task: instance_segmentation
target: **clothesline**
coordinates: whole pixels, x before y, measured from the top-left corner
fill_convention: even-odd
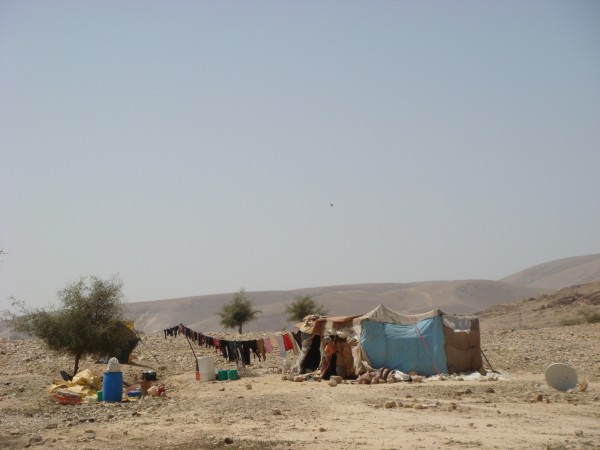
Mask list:
[[[180,323],[179,325],[173,326],[163,330],[165,337],[183,335],[188,339],[196,343],[200,346],[213,347],[218,354],[219,350],[225,358],[232,362],[241,362],[243,365],[250,364],[250,353],[252,352],[259,361],[266,360],[266,353],[274,353],[275,346],[279,351],[279,356],[284,359],[287,357],[287,351],[291,350],[297,355],[300,351],[300,332],[294,333],[286,331],[281,331],[269,333],[260,333],[263,337],[256,338],[256,332],[253,337],[241,335],[230,336],[223,333],[208,332],[206,333],[195,331]]]
[[[203,335],[219,339],[225,339],[239,341],[244,341],[255,340],[255,339],[288,334],[295,336],[300,336],[300,331],[295,332],[283,330],[283,331],[263,332],[265,331],[248,333],[237,334],[221,332],[202,332]],[[180,330],[181,324],[163,330],[164,334],[170,336],[177,336],[177,333],[182,334],[185,333]],[[189,328],[184,325],[184,331]],[[173,334],[168,333],[173,329]]]

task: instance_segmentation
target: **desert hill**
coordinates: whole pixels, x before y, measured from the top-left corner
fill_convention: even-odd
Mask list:
[[[474,280],[430,281],[410,283],[381,283],[318,287],[283,291],[247,292],[248,296],[262,312],[259,319],[245,326],[247,331],[272,330],[283,329],[292,325],[286,321],[283,313],[285,305],[300,295],[313,295],[316,301],[326,307],[331,315],[351,315],[364,313],[381,303],[394,310],[408,314],[418,313],[437,308],[453,313],[474,313],[495,305],[500,305],[553,292],[561,288],[600,280],[600,253],[556,260],[534,266],[498,280]],[[127,308],[137,327],[146,332],[155,332],[182,322],[194,329],[205,331],[222,331],[217,314],[223,305],[231,300],[233,293],[198,296],[155,301],[128,303]]]
[[[302,295],[312,295],[318,303],[324,305],[331,315],[352,315],[365,313],[381,303],[394,310],[409,314],[424,312],[433,308],[438,308],[451,313],[474,313],[498,305],[510,304],[518,300],[534,298],[544,294],[550,295],[558,289],[600,280],[600,253],[556,260],[534,266],[498,280],[473,280],[431,281],[408,283],[380,283],[317,287],[282,291],[266,291],[246,292],[248,296],[262,312],[258,319],[245,327],[245,331],[273,331],[291,327],[284,317],[284,307],[296,297]],[[126,307],[128,316],[136,322],[136,328],[148,334],[181,323],[199,331],[224,331],[216,314],[228,302],[232,299],[233,293],[220,294],[128,303]],[[5,323],[0,323],[0,336],[12,336],[11,332]],[[522,313],[520,321],[525,322],[525,317]],[[493,315],[488,315],[485,320],[490,320]],[[552,323],[560,322],[560,317]]]
[[[488,329],[536,329],[544,327],[554,327],[562,325],[573,325],[587,322],[587,318],[594,316],[600,318],[600,281],[586,284],[570,286],[550,294],[545,294],[538,297],[521,300],[506,304],[496,305],[478,313],[482,327]]]
[[[487,280],[428,281],[412,283],[382,283],[329,286],[281,291],[247,292],[248,296],[262,312],[259,319],[245,326],[246,331],[271,331],[289,328],[294,325],[286,321],[283,313],[285,305],[300,295],[311,295],[328,310],[330,315],[351,315],[365,313],[381,303],[394,310],[408,314],[420,313],[436,307],[455,314],[474,313],[495,305],[499,305],[554,292],[558,289],[577,284],[600,281],[600,254],[560,259],[536,265],[496,281]],[[139,329],[149,332],[155,332],[182,322],[194,329],[205,331],[222,331],[217,313],[223,305],[231,300],[233,293],[143,302],[128,303],[127,309]]]
[[[560,259],[538,265],[528,268],[506,277],[500,280],[518,286],[534,287],[554,290],[577,284],[584,284],[600,280],[600,254],[587,255]]]
[[[283,313],[285,305],[300,295],[311,294],[319,304],[324,305],[331,315],[351,315],[365,313],[381,303],[394,310],[406,313],[418,313],[437,308],[455,313],[466,313],[478,311],[483,308],[549,292],[545,289],[515,286],[507,283],[488,280],[462,280],[458,281],[414,283],[363,284],[323,287],[283,291],[248,292],[247,295],[262,312],[258,319],[244,327],[248,331],[272,331],[286,328],[292,325],[286,321]],[[136,321],[136,327],[147,332],[155,332],[182,322],[194,329],[201,331],[218,331],[222,330],[217,313],[223,305],[231,300],[233,294],[219,294],[148,302],[129,303],[127,307],[128,313]]]

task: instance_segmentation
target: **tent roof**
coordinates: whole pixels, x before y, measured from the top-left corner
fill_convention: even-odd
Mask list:
[[[396,323],[405,325],[409,325],[415,322],[434,317],[445,315],[445,313],[439,309],[435,309],[425,313],[413,315],[406,315],[393,311],[386,307],[380,304],[371,311],[353,320],[355,324],[359,324],[365,320],[388,323]]]
[[[416,322],[427,319],[440,316],[445,316],[449,318],[469,317],[474,318],[474,316],[460,316],[446,313],[439,309],[434,309],[428,312],[412,315],[408,315],[399,313],[379,304],[377,307],[363,315],[357,316],[344,316],[328,317],[316,315],[306,316],[302,322],[296,324],[296,327],[306,334],[322,335],[326,331],[337,330],[354,326],[359,325],[366,320],[385,323],[394,323],[404,325],[411,325]]]

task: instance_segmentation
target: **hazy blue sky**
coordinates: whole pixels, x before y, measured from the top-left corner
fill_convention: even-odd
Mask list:
[[[276,290],[349,283],[478,278],[496,279],[535,264],[559,258],[600,252],[600,1],[225,2],[179,1],[0,1],[0,247],[6,249],[0,267],[0,307],[7,307],[10,294],[36,307],[56,302],[56,291],[83,275],[121,276],[129,302],[246,290]]]

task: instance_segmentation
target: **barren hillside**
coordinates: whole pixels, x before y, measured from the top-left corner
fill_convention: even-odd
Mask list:
[[[286,321],[283,313],[285,305],[300,295],[312,294],[316,301],[326,307],[331,315],[362,314],[380,304],[402,313],[418,313],[437,308],[454,313],[473,313],[495,305],[501,305],[521,299],[536,297],[572,285],[600,281],[600,253],[557,260],[534,266],[497,281],[482,280],[431,281],[411,283],[384,283],[318,287],[286,291],[247,292],[262,312],[259,319],[247,326],[248,331],[283,329],[292,325]],[[147,332],[154,332],[169,326],[183,322],[199,330],[221,331],[216,313],[232,298],[231,294],[199,296],[150,302],[128,303],[128,310],[139,328]]]
[[[465,280],[459,281],[400,284],[367,284],[324,287],[287,291],[247,292],[248,296],[262,312],[259,318],[245,327],[248,331],[277,330],[291,326],[284,317],[284,306],[298,296],[306,294],[314,295],[315,300],[326,307],[331,315],[344,315],[363,314],[381,303],[394,310],[406,313],[417,313],[436,308],[455,313],[465,313],[474,312],[486,307],[540,294],[547,290],[515,286],[505,283],[487,280]],[[127,305],[128,311],[136,323],[136,327],[146,332],[155,332],[182,322],[194,329],[208,331],[217,331],[221,330],[216,313],[232,298],[233,294],[221,294],[148,302],[136,302]]]
[[[571,285],[588,283],[600,280],[600,254],[594,254],[590,255],[580,256],[561,259],[537,265],[508,276],[500,280],[514,285],[550,289],[554,290],[563,288]]]
[[[326,307],[331,315],[351,315],[365,313],[381,303],[394,310],[405,313],[418,313],[437,308],[453,313],[471,313],[481,311],[496,305],[504,305],[519,300],[538,297],[543,294],[550,294],[561,288],[600,280],[600,254],[595,254],[557,260],[531,267],[497,281],[485,280],[430,281],[409,283],[380,283],[317,287],[283,291],[247,292],[248,296],[262,312],[258,319],[244,327],[248,331],[271,331],[289,328],[294,325],[286,321],[283,313],[285,305],[300,295],[313,295],[316,301]],[[136,322],[136,328],[147,333],[155,332],[182,322],[195,329],[205,331],[222,331],[216,313],[232,298],[233,293],[127,303],[128,316]],[[550,318],[551,314],[547,311],[539,310],[527,312],[534,303],[525,306],[520,317],[522,326],[538,317],[555,324],[566,318],[567,310],[563,308],[559,318]],[[0,336],[13,336],[6,324],[0,323]],[[515,321],[520,319],[512,317],[505,322]],[[483,320],[490,320],[490,315]]]
[[[584,323],[596,313],[600,319],[600,282],[595,282],[582,285],[577,285],[562,289],[557,292],[506,304],[494,306],[478,313],[483,329],[536,329],[544,327],[552,327],[571,324]]]

